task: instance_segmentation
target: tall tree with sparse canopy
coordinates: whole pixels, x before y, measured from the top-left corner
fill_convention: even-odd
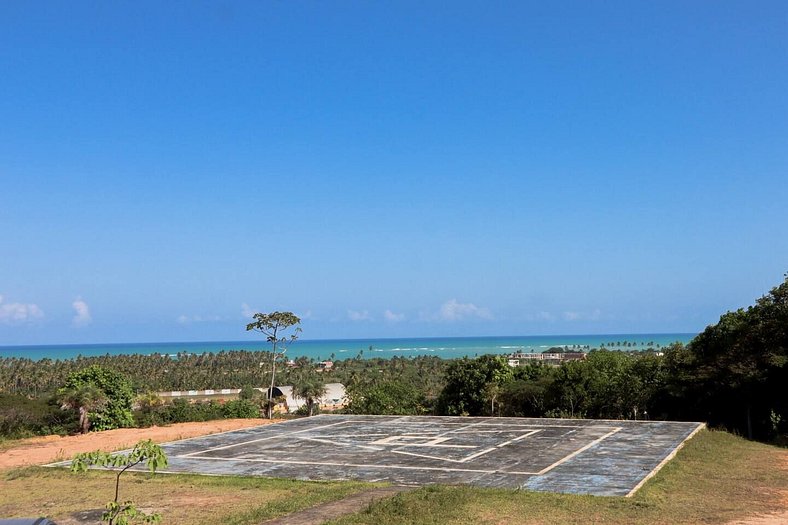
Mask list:
[[[257,313],[253,315],[254,322],[247,324],[246,330],[259,332],[265,335],[267,340],[272,346],[272,365],[270,387],[268,391],[268,401],[266,409],[266,415],[270,419],[273,414],[272,392],[275,386],[276,364],[277,358],[285,353],[287,343],[296,341],[301,330],[300,325],[300,318],[291,312],[280,312],[276,311],[271,313]],[[293,330],[288,334],[289,329]]]

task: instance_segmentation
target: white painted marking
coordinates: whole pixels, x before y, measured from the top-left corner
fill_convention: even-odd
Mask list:
[[[495,446],[497,447],[495,448],[501,448],[510,444],[521,440],[532,435],[541,431],[542,430],[534,430],[530,432],[517,437],[511,440],[505,442]]]
[[[421,458],[434,460],[455,463],[461,463],[461,461],[454,459],[442,457],[438,457],[434,456],[401,450],[391,450],[392,454],[393,453]]]
[[[449,434],[458,432],[466,430],[483,424],[483,422],[477,422],[479,423],[474,423],[461,427],[457,429],[447,431],[440,434],[439,433],[437,437],[441,437],[446,435]]]
[[[239,461],[246,461],[266,463],[303,465],[334,466],[385,469],[414,470],[444,471],[486,473],[500,473],[509,474],[509,472],[481,469],[465,469],[446,467],[433,467],[393,465],[356,464],[352,463],[324,462],[284,460],[266,459],[247,459],[212,457],[206,457],[192,456],[187,459],[197,460],[238,462]],[[533,475],[537,472],[529,472],[527,473],[516,473],[519,474]],[[176,458],[183,458],[186,456],[173,456]]]
[[[459,462],[462,463],[469,461],[475,458],[493,451],[496,450],[496,447],[492,447],[481,451],[466,457],[460,460]]]
[[[377,452],[386,450],[383,448],[370,446],[358,444],[342,442],[338,442],[331,440],[312,437],[301,436],[297,436],[296,439],[307,441],[312,441],[326,444],[334,446],[356,447],[367,450],[375,451]]]
[[[455,459],[443,457],[438,457],[424,454],[420,454],[403,450],[403,448],[412,446],[410,445],[405,445],[401,448],[390,452],[406,455],[454,463],[464,463],[483,455],[530,436],[540,431],[541,430],[534,430],[499,445],[483,450],[460,459]],[[475,449],[479,447],[471,447]]]
[[[395,435],[374,441],[370,444],[375,445],[410,447],[457,448],[461,449],[468,448],[478,448],[477,446],[469,445],[461,445],[445,444],[445,442],[450,440],[450,437],[438,437],[415,435]],[[429,441],[423,441],[426,437]],[[423,442],[412,442],[418,440]]]
[[[341,421],[339,422],[333,423],[316,427],[312,427],[287,433],[282,433],[257,439],[211,448],[185,454],[178,457],[188,457],[219,450],[223,450],[248,444],[279,438],[287,437],[302,433],[344,424],[348,421]]]
[[[531,436],[538,432],[542,430],[534,430],[508,441],[491,448],[485,450],[464,458],[461,462],[469,461],[487,453],[491,452],[495,450],[506,446],[510,444]]]
[[[352,438],[350,439],[357,438],[371,437],[382,436],[388,436],[391,434],[383,433],[370,433],[366,434],[329,434],[325,436],[315,436],[326,439],[339,438]]]
[[[624,497],[631,497],[652,477],[668,462],[673,458],[689,439],[690,439],[701,430],[706,427],[705,423],[700,423],[682,442],[652,470]]]
[[[622,427],[616,427],[612,431],[607,433],[599,438],[594,440],[572,453],[568,455],[557,461],[551,465],[539,471],[537,474],[540,475],[544,474],[563,463],[599,443],[610,436],[618,432],[624,428]]]
[[[449,440],[451,438],[442,437],[406,434],[401,434],[399,435],[391,435],[385,438],[374,441],[371,444],[386,445],[402,445],[413,446],[420,445],[425,446],[436,445]],[[415,443],[418,439],[422,443]],[[429,441],[425,442],[423,441],[427,438]]]

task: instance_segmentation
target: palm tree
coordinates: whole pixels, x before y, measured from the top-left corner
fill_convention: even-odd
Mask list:
[[[302,373],[294,377],[293,392],[293,397],[303,399],[307,402],[308,416],[312,416],[314,412],[314,408],[319,402],[320,398],[326,394],[327,390],[321,377],[312,371],[308,372]]]
[[[61,409],[79,410],[79,425],[80,431],[83,435],[88,432],[90,426],[89,413],[103,407],[107,401],[107,397],[104,391],[91,384],[87,384],[79,387],[66,390],[60,394]]]

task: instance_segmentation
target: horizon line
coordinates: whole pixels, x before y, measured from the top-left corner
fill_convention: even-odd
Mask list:
[[[298,342],[336,342],[369,341],[418,340],[459,339],[523,338],[538,337],[591,337],[612,336],[664,336],[671,335],[694,336],[701,332],[632,332],[626,333],[553,334],[509,335],[450,336],[424,336],[400,337],[336,338],[300,339],[291,344],[298,344]],[[6,348],[73,347],[102,346],[115,345],[119,346],[128,345],[154,345],[205,344],[228,343],[254,344],[267,343],[264,339],[252,340],[211,340],[189,341],[156,341],[122,342],[78,343],[60,343],[0,345],[0,350]]]

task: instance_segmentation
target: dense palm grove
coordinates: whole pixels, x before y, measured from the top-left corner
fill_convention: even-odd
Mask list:
[[[758,439],[784,439],[788,414],[788,278],[749,308],[726,313],[717,324],[708,327],[688,345],[675,344],[656,352],[628,352],[600,349],[590,351],[586,359],[553,367],[534,364],[513,368],[500,355],[447,361],[434,357],[376,359],[357,358],[335,362],[333,369],[315,372],[315,363],[300,357],[294,366],[278,368],[277,384],[310,384],[313,391],[322,383],[341,382],[347,386],[349,401],[346,412],[361,414],[425,414],[638,419],[670,419],[707,421]],[[264,387],[270,378],[271,352],[230,351],[215,354],[143,355],[84,357],[61,361],[8,358],[0,360],[0,433],[7,435],[73,431],[77,427],[76,415],[61,410],[66,394],[84,396],[90,392],[74,392],[76,378],[112,375],[136,396],[136,413],[120,425],[165,423],[177,421],[258,415],[260,403],[249,395],[234,404],[189,404],[183,401],[165,406],[151,392],[172,390]],[[108,428],[107,421],[97,418],[100,428]]]
[[[60,360],[43,359],[38,361],[22,358],[0,358],[0,392],[31,397],[36,397],[54,392],[64,384],[70,374],[94,365],[116,370],[130,380],[136,392],[233,388],[248,386],[263,386],[270,377],[271,353],[258,351],[228,351],[196,355],[179,353],[175,358],[165,355],[111,355]],[[442,372],[447,362],[436,357],[425,356],[412,359],[396,357],[389,359],[366,359],[358,358],[335,362],[333,369],[322,372],[325,382],[335,381],[350,384],[361,381],[371,383],[395,379],[419,384],[419,389],[434,394],[440,388]],[[314,366],[309,360],[301,358],[295,361],[296,367],[278,367],[278,384],[289,384],[291,377],[303,367]]]

